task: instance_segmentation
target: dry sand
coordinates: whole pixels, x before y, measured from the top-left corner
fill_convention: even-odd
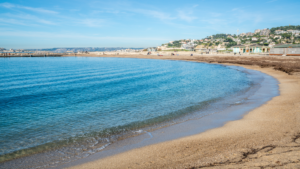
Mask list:
[[[272,67],[264,68],[254,65],[241,65],[246,68],[257,70],[272,76],[279,81],[280,96],[274,98],[269,102],[245,115],[243,119],[226,123],[223,127],[212,129],[203,133],[136,149],[113,156],[79,165],[71,168],[81,169],[84,168],[92,169],[101,168],[300,168],[300,79],[297,73],[290,75],[282,71],[276,70]],[[203,61],[197,57],[184,56],[165,56],[161,57],[155,56],[121,56],[126,57],[162,59],[186,60]],[[246,58],[237,57],[240,61]],[[119,55],[108,57],[121,57]]]

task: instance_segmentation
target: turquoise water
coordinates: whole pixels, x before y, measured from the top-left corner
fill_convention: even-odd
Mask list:
[[[113,136],[171,120],[189,113],[196,112],[206,105],[221,98],[225,98],[249,88],[251,84],[245,73],[221,65],[176,61],[137,59],[107,58],[75,57],[48,57],[44,58],[0,58],[0,157],[0,162],[12,158],[67,145],[76,145],[82,149],[82,145],[89,145],[89,149],[103,149]]]

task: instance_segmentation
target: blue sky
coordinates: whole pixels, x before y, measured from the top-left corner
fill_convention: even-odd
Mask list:
[[[232,0],[210,0],[168,1],[154,0],[150,1],[126,0],[119,1],[109,0],[93,1],[95,0],[53,0],[49,1],[33,0],[0,0],[0,47],[11,48],[22,48],[26,49],[31,48],[74,47],[141,47],[158,46],[171,40],[182,39],[199,39],[217,33],[228,33],[235,34],[238,28],[241,32],[252,32],[256,29],[270,28],[272,27],[290,25],[300,25],[300,0],[254,0],[250,1]]]

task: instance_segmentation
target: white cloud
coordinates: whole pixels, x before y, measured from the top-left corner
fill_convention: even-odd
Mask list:
[[[12,8],[16,6],[15,5],[8,3],[0,3],[0,7],[8,8]]]
[[[133,8],[129,9],[124,9],[127,11],[135,13],[141,14],[155,18],[157,18],[161,20],[172,20],[176,19],[175,17],[171,17],[170,14],[155,10],[142,9],[138,9]]]
[[[25,26],[35,26],[32,24],[26,23],[22,21],[14,19],[0,18],[0,23],[2,24],[6,23],[7,24],[22,25]]]
[[[33,15],[27,14],[14,14],[6,13],[8,14],[3,14],[1,15],[5,17],[5,18],[9,20],[9,19],[12,20],[12,19],[18,21],[16,22],[10,22],[13,24],[26,23],[24,22],[29,23],[40,23],[50,25],[55,25],[57,24],[53,22],[48,20],[42,19]],[[27,24],[22,24],[25,25]]]
[[[190,22],[196,19],[198,18],[194,16],[192,16],[192,12],[180,11],[178,11],[178,14],[179,18],[185,21]]]
[[[85,19],[81,20],[77,23],[85,25],[89,27],[102,27],[104,25],[105,21],[101,19]]]
[[[15,8],[29,10],[35,12],[50,14],[56,14],[59,12],[54,11],[41,8],[36,8],[25,6],[12,4],[10,3],[0,3],[0,7],[2,7],[10,9]]]
[[[219,17],[222,16],[222,13],[217,13],[213,12],[212,11],[211,16],[215,17]]]
[[[163,40],[165,41],[170,39],[158,37],[117,37],[107,36],[107,37],[91,35],[86,35],[75,33],[56,33],[44,32],[28,31],[8,30],[1,30],[0,32],[0,36],[19,37],[41,38],[67,38],[71,39],[98,40],[108,40],[127,41],[129,40],[134,41],[157,40]]]

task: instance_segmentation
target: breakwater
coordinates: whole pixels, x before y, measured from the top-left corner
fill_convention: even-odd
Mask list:
[[[47,54],[43,53],[0,53],[0,57],[60,57],[66,54],[63,53],[45,53]]]

